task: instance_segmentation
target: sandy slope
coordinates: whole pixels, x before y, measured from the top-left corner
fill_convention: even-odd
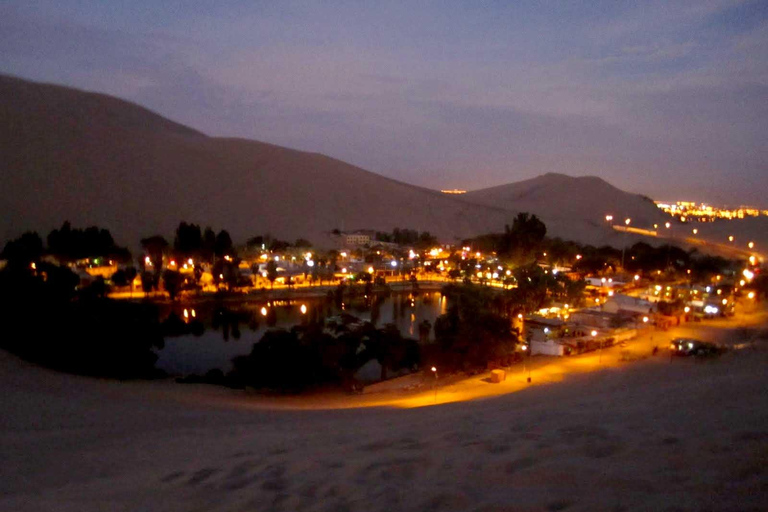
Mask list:
[[[28,365],[4,353],[0,354],[0,381],[4,394],[0,407],[0,511],[160,510],[765,510],[768,505],[768,380],[766,351],[743,351],[703,364],[658,357],[596,373],[573,374],[562,383],[536,386],[522,392],[482,400],[414,409],[264,410],[253,397],[215,388],[152,383],[118,383],[62,375]],[[704,333],[710,338],[735,341],[761,333],[715,324]]]
[[[46,233],[68,219],[76,226],[99,225],[110,229],[119,243],[135,248],[141,238],[157,233],[171,235],[181,220],[228,229],[235,241],[242,242],[255,235],[269,233],[290,241],[302,236],[318,243],[328,243],[327,233],[336,228],[390,230],[395,227],[428,230],[447,241],[500,229],[513,217],[506,210],[474,204],[427,189],[392,180],[329,157],[250,140],[209,137],[164,118],[137,105],[112,97],[58,86],[36,83],[0,75],[0,162],[4,186],[0,191],[0,238],[13,237],[30,228]]]

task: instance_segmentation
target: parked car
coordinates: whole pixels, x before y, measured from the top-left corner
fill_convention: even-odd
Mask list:
[[[701,357],[716,356],[722,354],[725,350],[725,348],[717,344],[690,338],[675,338],[670,344],[670,349],[673,355],[680,356],[690,356]]]

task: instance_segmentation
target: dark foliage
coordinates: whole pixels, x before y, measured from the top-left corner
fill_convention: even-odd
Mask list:
[[[495,291],[485,287],[463,284],[465,285],[449,285],[443,288],[443,294],[447,296],[451,305],[446,313],[437,318],[434,327],[435,338],[442,349],[441,360],[442,366],[450,368],[475,369],[485,368],[489,362],[508,357],[513,353],[517,339],[516,333],[512,331],[510,321],[493,308],[498,295]]]
[[[287,392],[297,392],[310,387],[326,383],[348,383],[356,370],[371,359],[377,359],[382,366],[382,378],[386,378],[387,369],[395,370],[417,367],[420,361],[420,350],[417,341],[403,337],[393,324],[378,330],[369,322],[350,330],[344,322],[332,329],[335,335],[328,334],[319,324],[295,327],[289,331],[284,329],[270,330],[255,344],[249,355],[237,357],[233,361],[235,369],[230,377],[231,381],[258,388]]]
[[[31,263],[39,261],[43,253],[43,242],[39,235],[35,232],[26,232],[18,238],[7,242],[0,256],[7,261],[8,266],[12,268],[25,268],[29,267]]]
[[[69,269],[39,262],[35,271],[6,269],[0,273],[0,319],[8,330],[0,340],[1,347],[31,361],[60,370],[81,374],[125,378],[153,376],[156,357],[151,348],[164,346],[157,319],[157,310],[153,305],[113,301],[101,298],[94,294],[75,294],[75,288],[79,280]]]
[[[395,227],[391,233],[379,232],[375,232],[375,240],[382,242],[394,243],[400,245],[419,247],[427,247],[437,244],[437,239],[427,231],[419,233],[417,230],[406,229],[402,229]]]
[[[48,234],[47,238],[48,252],[56,257],[61,261],[73,261],[88,258],[108,258],[120,261],[130,261],[130,252],[125,248],[116,246],[109,231],[94,226],[84,229],[72,228],[69,222],[65,222],[60,229],[55,229]]]

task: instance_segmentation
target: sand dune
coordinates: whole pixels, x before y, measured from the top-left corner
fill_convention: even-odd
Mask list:
[[[470,510],[487,511],[510,510],[765,510],[768,505],[768,412],[765,327],[748,330],[714,324],[708,332],[714,340],[762,337],[763,350],[738,352],[704,364],[658,357],[616,368],[569,377],[563,381],[489,399],[413,409],[270,410],[244,393],[203,386],[182,386],[169,383],[117,383],[58,374],[32,366],[0,352],[0,383],[5,391],[0,407],[0,444],[4,461],[0,468],[0,509],[20,512],[114,510],[174,511],[297,510]]]
[[[625,192],[594,176],[573,177],[552,172],[532,179],[495,187],[468,192],[464,197],[468,200],[481,204],[536,214],[546,222],[550,235],[592,243],[602,243],[607,239],[605,215],[613,215],[615,223],[620,223],[627,218],[631,218],[634,225],[645,227],[668,221],[668,217],[656,207],[652,200],[641,195]]]
[[[501,230],[520,211],[535,212],[546,220],[551,234],[589,243],[608,243],[620,240],[602,221],[606,211],[650,219],[648,202],[623,192],[596,178],[572,178],[554,175],[456,197],[386,178],[323,155],[303,152],[251,140],[213,138],[166,119],[139,106],[109,96],[0,76],[0,159],[4,185],[0,191],[0,236],[10,238],[30,229],[45,233],[69,219],[76,226],[96,224],[109,228],[120,243],[135,247],[141,237],[156,233],[171,235],[180,220],[227,228],[238,242],[257,234],[269,233],[287,239],[304,237],[319,243],[327,243],[327,233],[334,228],[350,230],[361,228],[389,230],[397,226],[430,231],[445,241]],[[594,197],[600,197],[603,205],[597,206]]]
[[[0,236],[10,237],[30,228],[46,232],[67,219],[77,226],[96,224],[110,228],[120,243],[136,246],[140,237],[155,233],[170,235],[181,220],[228,229],[238,242],[255,235],[268,233],[290,240],[301,237],[321,242],[329,230],[366,228],[388,230],[398,226],[430,231],[447,241],[502,228],[512,215],[502,209],[479,206],[433,191],[386,178],[323,155],[303,152],[250,140],[213,138],[163,118],[139,106],[112,97],[0,76],[0,164],[4,181],[0,194]]]

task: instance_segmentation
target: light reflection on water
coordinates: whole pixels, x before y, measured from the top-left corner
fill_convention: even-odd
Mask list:
[[[342,313],[350,314],[365,321],[371,321],[377,328],[393,322],[405,337],[418,338],[418,325],[426,319],[434,326],[436,318],[445,312],[447,300],[438,292],[421,292],[415,295],[407,293],[398,293],[379,299],[377,304],[366,306],[362,297],[358,300],[348,301],[339,309],[322,298],[285,301],[227,303],[227,308],[238,312],[241,319],[238,325],[239,335],[230,328],[228,340],[224,340],[224,327],[212,328],[217,308],[213,302],[195,305],[196,315],[205,324],[205,331],[199,336],[188,334],[173,337],[166,336],[164,349],[157,351],[159,357],[156,366],[172,375],[203,374],[214,367],[226,372],[232,369],[231,360],[236,356],[248,354],[253,344],[259,340],[267,330],[275,328],[289,329],[311,318],[321,318]],[[191,306],[178,305],[173,307],[173,312],[183,319],[183,310]],[[262,315],[262,308],[267,310],[268,316]],[[301,313],[302,305],[306,306],[306,313]],[[429,338],[433,339],[435,334],[431,330]]]

